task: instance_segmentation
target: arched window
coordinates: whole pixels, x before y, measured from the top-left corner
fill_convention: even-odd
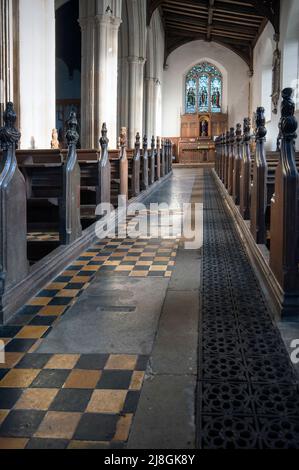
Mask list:
[[[186,113],[207,112],[213,112],[211,113],[221,112],[222,108],[222,74],[216,67],[211,64],[206,62],[203,62],[194,66],[188,73],[186,77]]]

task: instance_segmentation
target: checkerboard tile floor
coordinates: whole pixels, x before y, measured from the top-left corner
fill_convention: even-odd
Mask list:
[[[59,242],[59,233],[55,232],[30,232],[28,233],[27,234],[27,241],[54,241]]]
[[[166,240],[145,238],[132,240],[128,239],[107,239],[100,241],[86,251],[32,299],[8,325],[0,327],[0,338],[5,344],[5,363],[0,365],[0,449],[35,448],[123,448],[128,438],[132,422],[137,406],[148,360],[147,356],[117,355],[52,355],[35,353],[38,347],[66,311],[76,302],[78,298],[90,284],[97,273],[104,276],[157,277],[170,278],[175,267],[176,253],[180,241],[175,238]]]
[[[1,369],[4,373],[0,382],[0,449],[15,448],[122,448],[128,437],[134,414],[136,410],[148,360],[148,356],[95,354],[94,355],[24,354],[20,353],[14,356],[9,355],[10,365],[15,364],[10,370]]]

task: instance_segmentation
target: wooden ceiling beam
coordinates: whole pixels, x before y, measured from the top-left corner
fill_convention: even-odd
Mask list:
[[[170,14],[165,17],[165,23],[167,24],[174,21],[175,22],[185,26],[186,29],[188,29],[190,25],[197,26],[201,26],[207,28],[211,25],[207,25],[205,21],[196,19],[197,21],[191,18],[180,15]],[[240,25],[238,26],[233,24],[229,26],[226,24],[219,21],[214,21],[213,24],[214,27],[220,30],[223,30],[223,32],[230,31],[236,32],[245,33],[249,35],[253,38],[255,37],[258,31],[258,28],[250,28]]]
[[[213,30],[213,34],[215,30],[216,34],[225,37],[239,38],[243,38],[246,39],[250,44],[252,40],[253,42],[254,36],[247,35],[246,33],[218,30],[218,29],[214,27]],[[207,32],[207,29],[203,27],[197,26],[199,27],[193,26],[191,26],[187,29],[182,25],[178,23],[168,23],[168,28],[174,30],[177,28],[181,29],[183,31],[196,31]]]
[[[213,28],[213,20],[214,8],[215,0],[209,0],[208,13],[208,17],[207,36],[207,41],[210,41],[211,39],[211,35]]]
[[[169,13],[174,13],[176,16],[184,14],[185,16],[189,16],[195,18],[202,18],[206,19],[207,17],[207,12],[205,13],[192,13],[188,11],[185,11],[183,7],[176,9],[167,7],[163,7],[163,12],[168,14]],[[167,16],[166,14],[165,16]]]

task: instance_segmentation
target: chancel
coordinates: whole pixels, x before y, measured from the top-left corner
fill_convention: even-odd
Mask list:
[[[200,449],[299,449],[298,345],[299,341],[299,150],[297,132],[299,109],[299,1],[291,0],[0,0],[0,449],[100,449],[113,452],[105,463],[138,465],[138,457],[122,457],[122,450],[151,449],[153,464],[192,462]],[[173,449],[187,449],[194,454],[175,453]],[[158,452],[169,449],[167,462]]]

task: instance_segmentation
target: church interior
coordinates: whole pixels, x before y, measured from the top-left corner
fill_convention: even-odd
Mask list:
[[[171,449],[299,449],[299,143],[296,131],[299,114],[299,0],[0,0],[0,449],[100,449],[104,450]]]

